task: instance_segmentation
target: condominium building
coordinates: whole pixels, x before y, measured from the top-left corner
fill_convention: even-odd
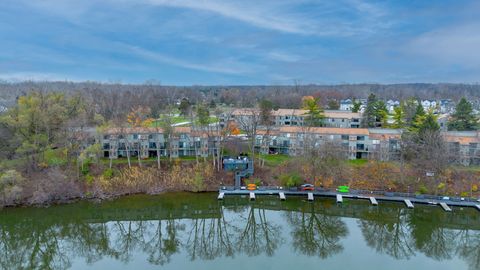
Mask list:
[[[362,118],[362,114],[339,110],[325,110],[324,113],[323,126],[327,127],[350,128],[360,128]],[[308,111],[300,109],[280,109],[271,111],[271,126],[304,126]],[[238,126],[247,125],[251,125],[252,122],[260,120],[260,111],[257,109],[247,108],[245,109],[235,109],[221,115],[220,120],[220,126],[225,127],[229,121],[235,122]]]

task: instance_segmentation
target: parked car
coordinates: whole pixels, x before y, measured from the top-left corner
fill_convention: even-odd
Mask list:
[[[450,200],[450,197],[446,196],[445,196],[441,199],[444,200]]]
[[[314,191],[314,185],[310,184],[304,184],[300,186],[300,190],[303,191]]]

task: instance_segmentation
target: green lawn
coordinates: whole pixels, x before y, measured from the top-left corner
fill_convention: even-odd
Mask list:
[[[348,160],[348,164],[352,165],[353,166],[360,166],[364,165],[369,162],[368,161],[367,159],[354,159],[352,160]]]
[[[191,119],[187,117],[181,116],[173,116],[172,119],[172,124],[177,124],[185,122],[191,122]],[[161,120],[156,120],[152,122],[151,127],[161,126]],[[217,117],[214,116],[210,116],[209,119],[209,124],[214,123],[218,121]],[[198,121],[196,122],[197,126],[199,124]],[[186,124],[186,126],[189,126],[191,124]]]
[[[286,155],[279,154],[273,155],[259,154],[261,155],[257,155],[257,159],[259,156],[260,158],[265,160],[265,164],[268,166],[277,166],[283,163],[292,159],[293,159],[293,157]]]

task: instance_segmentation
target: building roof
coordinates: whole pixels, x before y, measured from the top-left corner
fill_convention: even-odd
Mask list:
[[[102,133],[107,134],[122,134],[120,133],[129,134],[140,134],[159,133],[163,133],[163,129],[161,128],[147,127],[130,127],[120,128],[116,127],[118,128],[109,128],[107,129]],[[173,128],[175,133],[189,133],[191,132],[191,128],[189,127],[175,127]]]
[[[347,111],[335,110],[325,110],[323,115],[327,118],[343,118],[348,119],[357,118],[361,118],[361,113],[356,113]],[[305,116],[308,112],[307,110],[299,109],[279,109],[277,110],[273,110],[272,113],[273,116]],[[230,113],[233,115],[247,115],[245,116],[251,115],[255,113],[259,113],[259,110],[254,108],[243,108],[239,109],[235,109]]]
[[[284,133],[313,133],[317,134],[336,135],[369,135],[369,133],[368,129],[358,128],[346,128],[324,127],[308,127],[288,126],[283,126],[278,129],[279,132]]]

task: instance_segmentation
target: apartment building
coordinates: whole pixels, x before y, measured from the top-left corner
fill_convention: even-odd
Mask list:
[[[295,156],[300,156],[312,149],[317,149],[320,153],[327,146],[334,146],[336,151],[343,154],[346,159],[361,159],[398,160],[400,155],[402,130],[374,128],[373,129],[359,128],[286,126],[277,126],[269,129],[259,128],[255,140],[255,146],[258,152],[266,154],[283,154]],[[119,158],[130,156],[143,158],[154,157],[158,155],[171,157],[194,156],[207,157],[217,153],[219,147],[220,133],[186,127],[175,127],[171,134],[165,134],[162,129],[154,128],[115,128],[106,130],[100,137],[100,142],[104,157]],[[480,165],[480,135],[479,131],[457,132],[442,132],[450,155],[453,162],[465,165]]]
[[[162,129],[156,128],[114,128],[106,130],[101,136],[101,144],[104,157],[118,158],[127,157],[127,156],[145,158],[161,156],[179,157],[186,156],[195,156],[206,157],[216,152],[217,146],[215,133],[199,129],[193,130],[189,127],[174,127],[172,134],[166,134]]]
[[[351,128],[360,128],[362,118],[362,114],[339,110],[325,110],[323,124],[326,127]],[[272,126],[304,126],[305,120],[308,111],[300,109],[280,109],[272,111]],[[248,109],[235,109],[221,115],[220,120],[220,126],[225,127],[229,121],[233,121],[237,123],[237,126],[248,125],[260,117],[260,111],[257,109]]]

